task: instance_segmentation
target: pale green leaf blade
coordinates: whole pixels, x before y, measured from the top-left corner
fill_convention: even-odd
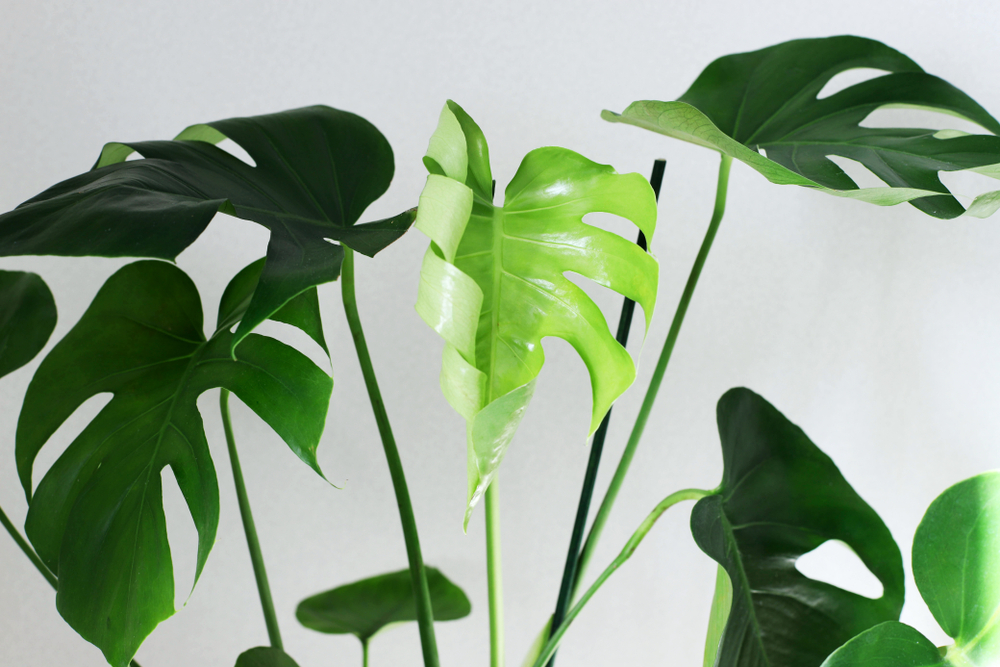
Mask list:
[[[823,662],[821,667],[957,667],[946,661],[932,642],[915,629],[905,624],[889,620],[858,635],[839,648]]]

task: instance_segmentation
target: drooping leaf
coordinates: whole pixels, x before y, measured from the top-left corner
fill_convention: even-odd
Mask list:
[[[364,643],[389,624],[418,620],[411,576],[408,569],[360,580],[310,597],[299,603],[295,616],[304,627],[328,634],[354,634]],[[426,573],[435,622],[460,619],[471,614],[471,604],[462,590],[443,575],[438,569],[427,566]]]
[[[397,239],[414,221],[411,210],[388,220],[355,225],[366,207],[385,192],[393,175],[393,154],[386,139],[373,125],[359,116],[320,105],[260,116],[230,119],[189,127],[174,140],[107,144],[93,170],[62,182],[0,217],[0,255],[50,254],[149,257],[172,259],[195,240],[218,211],[262,224],[271,231],[265,267],[232,343],[234,348],[248,333],[297,294],[338,277],[344,250],[333,240],[371,256]],[[256,165],[252,166],[213,145],[227,138],[244,148]],[[146,159],[125,161],[134,151]]]
[[[888,623],[863,633],[840,648],[824,663],[824,667],[990,667],[1000,664],[1000,472],[989,472],[976,476],[950,487],[931,504],[917,529],[914,539],[912,557],[914,577],[923,599],[942,628],[956,642],[942,651],[915,629],[900,623]]]
[[[45,345],[55,326],[57,318],[56,308],[52,294],[42,279],[37,274],[15,271],[0,271],[0,378],[30,362]]]
[[[297,663],[281,649],[270,647],[255,647],[244,652],[239,656],[234,667],[298,667]]]
[[[655,301],[658,274],[655,260],[630,241],[582,222],[586,213],[607,212],[631,220],[650,240],[655,226],[656,201],[649,183],[639,174],[618,175],[610,166],[597,164],[567,149],[548,147],[529,152],[506,190],[503,207],[492,204],[492,180],[486,141],[481,130],[457,103],[447,102],[424,161],[430,173],[422,195],[415,225],[433,240],[423,260],[417,311],[446,341],[441,376],[442,389],[449,403],[468,421],[468,487],[467,523],[474,505],[491,482],[533,393],[535,380],[545,360],[540,340],[548,335],[563,338],[577,350],[589,370],[593,391],[592,434],[615,399],[632,383],[636,372],[630,356],[616,341],[604,317],[592,300],[563,274],[572,271],[639,302],[649,322]]]
[[[971,170],[1000,178],[1000,137],[947,130],[861,127],[860,123],[875,110],[889,106],[927,109],[965,118],[998,135],[1000,123],[969,96],[942,79],[924,72],[914,61],[878,41],[850,36],[790,41],[753,52],[725,56],[711,63],[676,102],[636,101],[620,115],[605,110],[601,116],[607,121],[627,123],[722,152],[749,165],[774,183],[799,185],[880,205],[892,205],[907,201],[926,213],[939,218],[954,218],[964,213],[985,218],[1000,208],[1000,190],[979,195],[966,211],[941,182],[937,172]],[[839,73],[859,68],[883,69],[888,74],[852,86],[819,100],[817,96],[828,82]],[[828,156],[838,155],[863,164],[890,187],[862,189]]]
[[[16,455],[19,477],[30,502],[25,530],[39,555],[58,577],[57,609],[79,634],[102,649],[112,666],[123,667],[158,623],[174,613],[174,581],[162,502],[161,472],[169,465],[184,497],[199,536],[196,581],[215,539],[219,510],[217,481],[196,400],[203,391],[222,386],[233,392],[277,432],[299,458],[318,471],[315,452],[322,431],[332,386],[330,377],[299,352],[275,340],[254,334],[245,339],[234,360],[230,353],[233,334],[225,327],[206,340],[203,333],[201,303],[193,282],[174,265],[156,260],[131,263],[109,278],[79,322],[42,362],[27,391],[17,427]],[[32,471],[37,454],[55,431],[85,400],[106,392],[114,396],[49,469],[32,494]]]
[[[817,667],[832,651],[857,634],[880,623],[898,619],[903,603],[904,581],[901,554],[886,526],[845,480],[833,462],[810,441],[806,435],[759,395],[742,388],[729,390],[719,401],[717,413],[724,463],[723,481],[716,493],[699,501],[692,513],[691,530],[699,547],[724,567],[732,583],[732,605],[715,659],[717,667]],[[848,544],[883,585],[883,597],[874,600],[804,576],[795,568],[795,560],[833,538]]]

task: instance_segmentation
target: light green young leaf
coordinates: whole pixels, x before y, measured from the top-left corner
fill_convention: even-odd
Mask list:
[[[632,382],[636,372],[630,356],[617,342],[595,303],[563,274],[573,271],[632,299],[642,306],[648,324],[655,303],[658,271],[656,261],[630,241],[582,222],[585,215],[594,212],[612,213],[633,221],[650,240],[655,227],[656,203],[649,183],[639,174],[618,175],[610,166],[597,164],[567,149],[548,147],[529,152],[506,190],[503,207],[493,205],[488,148],[481,130],[456,103],[447,102],[424,161],[430,173],[422,193],[415,225],[433,240],[424,258],[416,310],[446,341],[440,384],[449,403],[467,420],[469,490],[465,524],[473,508],[494,477],[534,391],[535,380],[545,360],[540,340],[548,335],[563,338],[577,350],[590,372],[593,398],[591,434],[611,405]]]
[[[878,41],[850,36],[795,40],[756,51],[726,56],[710,63],[687,92],[674,102],[635,101],[620,115],[605,110],[601,115],[605,120],[630,124],[719,151],[749,165],[773,183],[798,185],[879,205],[893,205],[908,201],[926,213],[942,219],[966,215],[986,218],[1000,208],[1000,190],[982,194],[965,210],[940,181],[938,171],[977,171],[996,177],[996,170],[982,169],[1000,163],[1000,137],[968,134],[949,130],[862,127],[860,123],[876,109],[888,107],[917,107],[967,119],[995,134],[1000,133],[1000,123],[969,96],[938,77],[926,73],[909,58]],[[817,95],[836,74],[855,68],[877,68],[888,73],[818,100]],[[861,188],[829,158],[831,154],[859,161],[891,187],[885,188]]]

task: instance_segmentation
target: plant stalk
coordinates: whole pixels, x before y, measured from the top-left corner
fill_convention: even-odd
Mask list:
[[[500,519],[497,477],[496,475],[485,493],[487,564],[489,616],[490,622],[490,667],[504,667],[504,635],[500,527]]]
[[[686,500],[699,500],[715,492],[696,489],[685,489],[676,492],[661,501],[640,525],[626,544],[622,551],[602,573],[576,604],[551,637],[532,667],[542,667],[555,652],[564,634],[583,608],[596,592],[613,573],[632,556],[638,546],[662,514],[673,505]]]
[[[261,604],[271,647],[284,650],[264,562],[241,469],[231,422],[228,403],[230,392],[224,388],[220,391],[220,408],[228,449],[240,512]]]
[[[611,416],[610,408],[595,433],[582,487],[556,606],[551,622],[552,632],[561,624],[569,607],[575,584],[581,546],[595,486],[597,474]],[[626,347],[636,302],[626,297],[623,303],[618,325],[616,340],[622,347]],[[658,202],[666,161],[658,158],[654,163],[650,182],[656,201]],[[640,230],[636,243],[643,250],[648,249],[645,237]],[[548,667],[554,667],[555,655],[549,660]]]
[[[717,187],[713,215],[690,273],[648,388],[625,449],[602,503],[596,515],[579,560],[574,595],[579,586],[631,463],[647,422],[682,325],[691,299],[725,211],[728,182],[732,158],[722,153],[718,174]]]
[[[355,292],[354,265],[353,251],[344,245],[345,254],[341,271],[342,294],[345,312],[384,449],[399,510],[416,602],[416,611],[425,667],[438,667],[439,661],[433,624],[433,613],[425,569],[420,547],[416,523],[401,461],[378,385],[359,317]]]
[[[361,643],[362,643],[362,648],[363,654],[362,656],[363,660],[362,667],[368,667],[369,661],[369,639],[363,639]]]

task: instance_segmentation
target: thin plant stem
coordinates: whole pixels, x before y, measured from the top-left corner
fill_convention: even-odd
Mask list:
[[[425,667],[438,667],[439,661],[433,624],[433,613],[427,579],[419,542],[417,527],[401,461],[378,385],[359,317],[355,292],[354,265],[353,251],[345,246],[345,254],[341,271],[342,294],[345,312],[384,449],[397,502],[407,553],[413,588],[416,600],[416,611]]]
[[[283,649],[278,622],[269,585],[265,566],[254,522],[238,455],[230,417],[228,402],[230,392],[223,387],[220,394],[220,408],[228,449],[240,512],[261,604],[271,647],[278,649]]]
[[[561,623],[570,604],[576,578],[579,555],[595,486],[598,469],[611,416],[611,409],[609,409],[594,435],[577,511],[572,532],[559,593],[551,624],[552,630],[558,627]],[[622,347],[626,347],[635,307],[634,301],[626,297],[623,303],[618,325],[616,340]],[[654,163],[650,182],[656,201],[658,202],[666,161],[658,158]],[[645,237],[640,230],[636,243],[643,250],[648,249]],[[547,667],[554,667],[554,654]]]
[[[490,622],[490,667],[504,667],[504,636],[500,526],[499,503],[497,477],[495,476],[485,493],[487,564],[489,616]]]
[[[54,590],[58,591],[58,582],[57,578],[48,568],[32,548],[22,536],[0,507],[0,521],[13,539]],[[137,661],[131,659],[130,667],[141,667]]]
[[[0,521],[6,529],[15,542],[53,589],[57,589],[57,578],[49,569],[22,536],[0,507]]]
[[[577,590],[598,542],[606,522],[631,463],[649,417],[693,294],[725,211],[728,182],[732,158],[722,153],[719,169],[714,209],[711,220],[684,289],[665,342],[635,423],[618,466],[593,523],[580,557],[575,586]]]
[[[368,667],[369,661],[369,639],[363,639],[361,643],[362,643],[362,657],[363,661],[362,663],[362,667]]]
[[[696,489],[685,489],[672,494],[659,503],[643,522],[628,541],[622,551],[602,573],[569,612],[564,620],[552,635],[532,667],[543,667],[556,650],[565,632],[594,594],[615,571],[630,558],[660,516],[673,505],[686,500],[697,500],[713,494],[715,492]]]

